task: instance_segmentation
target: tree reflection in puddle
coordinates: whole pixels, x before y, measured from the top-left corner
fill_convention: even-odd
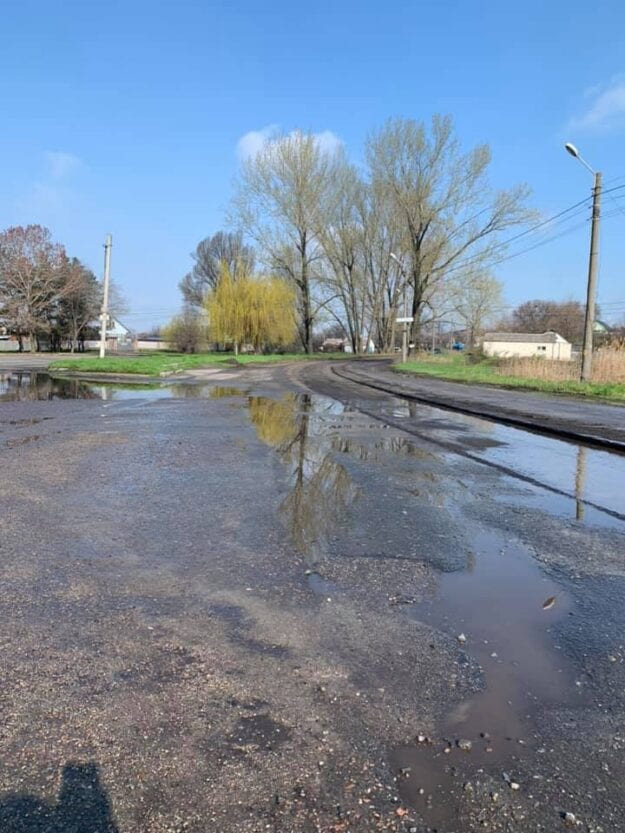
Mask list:
[[[346,519],[350,507],[358,497],[359,491],[345,468],[333,459],[332,434],[322,432],[323,424],[317,421],[320,416],[336,414],[337,403],[321,401],[308,395],[291,394],[278,401],[260,396],[250,396],[248,402],[251,419],[260,440],[276,450],[290,472],[291,489],[279,508],[296,548],[308,559],[311,566],[317,565],[327,551],[329,539]]]

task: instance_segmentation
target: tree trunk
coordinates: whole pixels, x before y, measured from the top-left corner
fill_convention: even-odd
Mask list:
[[[303,320],[304,342],[304,349],[307,354],[312,354],[314,349],[313,344],[313,321],[311,313],[310,288],[307,281],[303,290]]]

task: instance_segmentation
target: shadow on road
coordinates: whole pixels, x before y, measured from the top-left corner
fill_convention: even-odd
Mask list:
[[[0,799],[0,832],[5,833],[120,833],[114,821],[108,796],[100,782],[98,765],[92,763],[67,763],[63,769],[57,802],[48,802],[28,794],[10,794]]]

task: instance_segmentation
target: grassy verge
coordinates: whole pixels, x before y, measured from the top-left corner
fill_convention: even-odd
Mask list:
[[[54,360],[48,370],[87,373],[120,374],[128,374],[159,377],[194,369],[234,363],[244,365],[258,363],[269,363],[310,359],[347,358],[349,354],[316,354],[312,357],[302,354],[242,355],[238,357],[228,353],[183,354],[159,352],[134,356],[110,355],[102,359],[98,357],[70,357]]]
[[[549,393],[595,397],[609,399],[616,401],[625,401],[625,384],[566,381],[553,381],[504,375],[499,368],[497,359],[487,359],[474,363],[469,362],[464,355],[452,355],[411,360],[405,363],[397,363],[392,368],[397,371],[473,384],[485,384],[507,388],[526,389]]]

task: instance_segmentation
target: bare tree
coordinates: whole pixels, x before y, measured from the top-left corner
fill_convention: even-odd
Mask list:
[[[535,333],[539,333],[552,330],[557,332],[569,341],[581,341],[583,335],[585,315],[585,307],[577,301],[571,300],[560,302],[548,300],[532,300],[519,305],[512,313],[510,326],[513,331]]]
[[[173,318],[163,329],[165,340],[176,350],[183,353],[197,353],[207,345],[207,330],[206,321],[203,315],[193,308],[186,307],[181,313]]]
[[[269,268],[291,281],[297,289],[301,338],[305,351],[313,353],[313,324],[319,307],[328,303],[326,297],[316,304],[312,292],[313,283],[320,278],[320,261],[322,254],[318,238],[326,192],[334,176],[336,168],[335,155],[322,147],[312,133],[295,132],[271,140],[256,154],[243,163],[234,201],[234,212],[242,228],[257,243]]]
[[[485,325],[502,306],[502,283],[487,272],[479,270],[471,270],[465,273],[459,273],[450,287],[450,300],[454,312],[461,320],[467,333],[466,340],[469,346],[474,346],[478,338],[482,335]]]
[[[63,247],[52,242],[49,230],[39,225],[11,227],[0,234],[0,309],[9,326],[18,335],[21,348],[23,336],[29,337],[31,351],[38,347],[38,335],[50,331],[50,321],[60,300],[68,290],[67,275],[68,261]]]
[[[219,231],[213,235],[202,240],[191,255],[195,262],[193,268],[182,280],[179,285],[185,304],[202,308],[208,294],[217,285],[223,264],[227,266],[228,272],[236,278],[239,275],[247,277],[254,273],[255,255],[253,247],[245,244],[241,233]]]
[[[524,185],[495,193],[489,186],[487,174],[491,156],[488,146],[481,145],[463,154],[454,135],[451,117],[434,116],[429,132],[423,124],[410,120],[390,119],[381,130],[370,137],[365,148],[373,186],[384,196],[394,214],[401,238],[401,253],[411,295],[411,312],[414,318],[410,340],[418,345],[423,316],[431,295],[450,272],[470,266],[485,268],[502,252],[497,235],[511,226],[528,221],[532,215],[524,206],[530,190]]]
[[[359,210],[366,199],[366,188],[354,167],[345,162],[337,168],[337,174],[326,194],[327,203],[323,215],[323,223],[319,230],[318,236],[326,258],[328,269],[324,277],[324,283],[330,291],[330,297],[339,299],[342,310],[341,318],[344,322],[354,353],[361,352],[367,317],[367,297],[365,283],[365,260],[363,219]]]
[[[69,342],[71,352],[74,352],[80,341],[84,339],[84,332],[97,317],[101,308],[102,296],[102,288],[95,275],[76,258],[72,258],[67,265],[65,292],[59,302],[56,321],[56,330],[59,340],[66,337]]]

